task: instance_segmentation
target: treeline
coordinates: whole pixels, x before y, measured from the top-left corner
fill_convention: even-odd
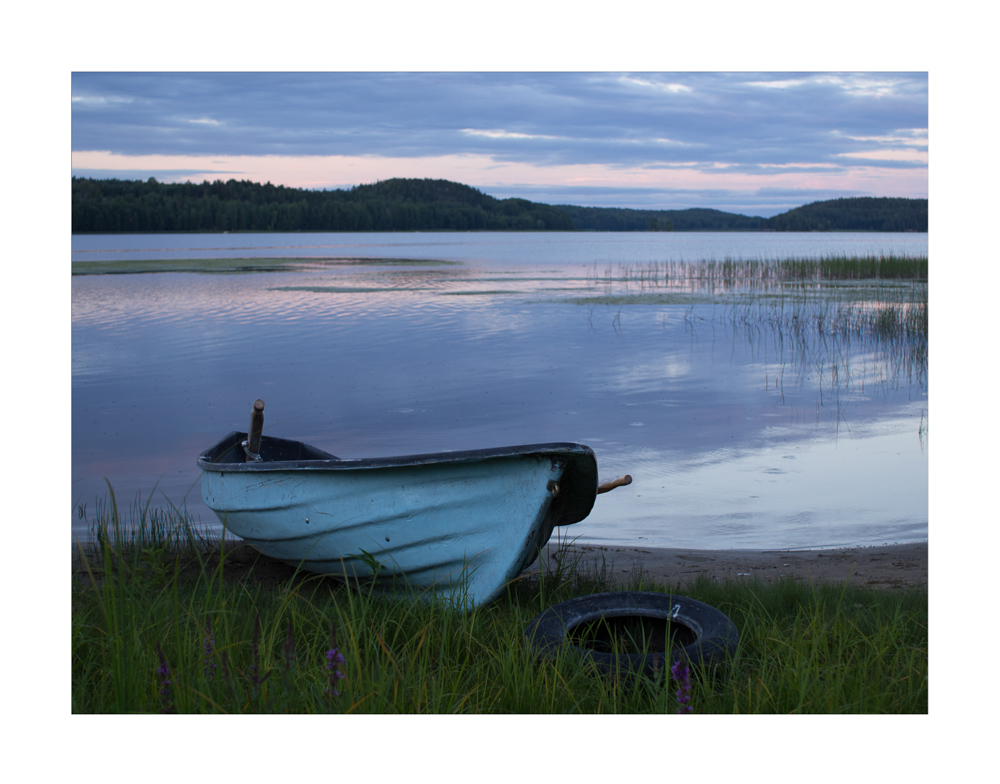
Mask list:
[[[768,219],[768,228],[775,231],[836,231],[840,230],[886,232],[928,232],[928,199],[855,197],[830,200],[808,204]]]
[[[394,179],[344,190],[315,191],[242,181],[166,184],[155,181],[72,178],[72,232],[77,233],[205,232],[242,231],[302,232],[431,231],[827,231],[927,231],[927,199],[875,198],[850,198],[812,203],[771,218],[752,217],[710,209],[652,210],[547,205],[516,198],[496,199],[472,187],[445,180],[419,179]]]
[[[468,186],[443,180],[395,179],[345,190],[315,191],[241,181],[163,184],[152,178],[146,181],[103,180],[72,178],[72,229],[73,233],[270,231],[275,232],[319,231],[342,232],[438,230],[479,230],[500,231],[573,230],[571,218],[558,208],[521,199],[496,199]]]
[[[660,211],[559,205],[572,219],[576,229],[598,231],[823,231],[924,232],[928,229],[928,199],[856,197],[815,202],[769,218],[751,217],[709,209],[695,209]]]
[[[681,210],[645,210],[622,208],[606,208],[559,205],[560,209],[569,215],[576,229],[588,231],[755,231],[765,227],[768,221],[764,218],[744,216],[712,209],[696,208]]]

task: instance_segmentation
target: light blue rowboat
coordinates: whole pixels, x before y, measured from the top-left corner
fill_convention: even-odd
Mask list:
[[[554,443],[386,458],[342,459],[298,441],[233,432],[198,457],[204,500],[229,530],[263,553],[306,570],[346,578],[373,579],[379,587],[390,592],[428,589],[472,606],[489,602],[536,558],[555,527],[579,522],[591,512],[598,490],[596,456],[587,445]],[[625,477],[599,489],[628,483]]]

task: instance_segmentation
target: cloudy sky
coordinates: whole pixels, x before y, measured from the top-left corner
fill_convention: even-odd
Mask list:
[[[928,197],[928,73],[738,72],[567,72],[108,73],[72,72],[72,170],[77,177],[155,178],[165,182],[241,179],[315,189],[344,188],[394,177],[442,178],[465,183],[499,198],[517,196],[547,203],[672,209],[707,207],[766,217],[812,201],[847,196]]]

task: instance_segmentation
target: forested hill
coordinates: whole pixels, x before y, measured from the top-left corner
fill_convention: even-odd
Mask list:
[[[768,219],[760,217],[752,217],[705,208],[696,208],[681,210],[646,210],[622,208],[607,208],[558,205],[572,218],[575,229],[595,231],[756,231],[767,227]]]
[[[777,231],[835,231],[840,230],[890,232],[928,232],[928,199],[882,198],[859,197],[838,199],[812,203],[773,217],[768,222],[768,228]]]
[[[161,184],[151,177],[147,182],[72,178],[72,232],[77,233],[140,232],[301,231],[341,231],[484,230],[496,231],[573,230],[571,218],[556,207],[513,198],[498,200],[471,187],[443,180],[394,179],[344,190],[318,191],[232,180],[198,184]]]
[[[472,187],[444,180],[420,179],[394,179],[344,190],[315,191],[241,181],[165,184],[155,181],[104,180],[72,178],[72,233],[200,232],[243,231],[459,231],[476,230],[505,231],[927,231],[927,199],[852,198],[812,203],[771,218],[752,217],[710,209],[648,210],[547,205],[516,198],[496,199]]]
[[[694,209],[661,211],[584,207],[558,205],[572,218],[575,229],[602,231],[825,231],[923,232],[928,231],[928,199],[921,199],[857,197],[815,202],[769,218],[752,217],[710,209]]]

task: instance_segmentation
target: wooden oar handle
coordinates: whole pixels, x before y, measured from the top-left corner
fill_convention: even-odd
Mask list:
[[[263,413],[265,405],[263,400],[257,399],[254,403],[248,433],[247,443],[245,448],[248,460],[259,460],[260,444],[262,435],[263,421]]]
[[[598,494],[604,493],[621,486],[631,485],[632,479],[631,475],[624,475],[624,476],[599,484],[597,491]]]

